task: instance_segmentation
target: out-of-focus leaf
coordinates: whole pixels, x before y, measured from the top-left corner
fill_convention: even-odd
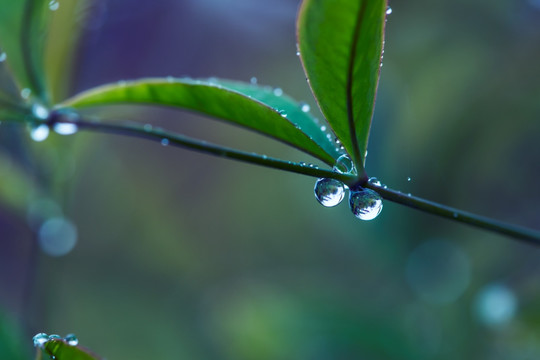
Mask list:
[[[270,95],[255,92],[251,95],[243,94],[231,88],[210,82],[187,79],[144,79],[136,81],[123,82],[101,86],[84,92],[66,101],[61,105],[77,108],[125,103],[169,106],[192,111],[211,116],[261,133],[293,146],[321,160],[330,165],[334,164],[336,156],[335,150],[325,150],[328,146],[328,140],[319,145],[321,134],[317,133],[317,139],[313,138],[313,134],[304,132],[302,128],[310,119],[295,114],[294,118],[299,124],[295,124],[294,120],[289,120],[288,115],[274,108],[273,104],[263,103],[257,97],[264,98],[269,102]],[[296,103],[290,103],[288,107],[298,107]]]
[[[87,16],[90,12],[90,0],[79,0],[75,1],[61,1],[57,10],[53,12],[48,30],[48,37],[45,52],[45,71],[47,78],[47,88],[53,104],[67,97],[70,91],[73,60],[75,57],[77,43],[80,37],[82,29],[82,24],[84,24]]]
[[[379,75],[384,33],[385,16],[387,4],[386,0],[305,0],[300,8],[297,25],[298,43],[302,61],[313,92],[324,115],[345,148],[359,169],[363,165],[365,156]]]
[[[66,341],[59,339],[49,340],[44,344],[42,349],[38,349],[37,353],[36,360],[44,360],[48,359],[63,360],[102,360],[102,358],[92,353],[88,350],[82,347],[78,346],[69,345]]]
[[[28,88],[36,96],[46,102],[46,96],[44,82],[43,59],[43,53],[47,26],[50,13],[49,0],[0,0],[0,50],[6,53],[6,60],[13,72],[20,88]]]

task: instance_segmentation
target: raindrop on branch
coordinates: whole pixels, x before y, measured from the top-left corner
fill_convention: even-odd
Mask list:
[[[332,207],[337,205],[343,200],[345,192],[343,183],[338,180],[330,178],[321,178],[316,181],[314,190],[315,196],[318,202],[322,205],[326,207]]]
[[[382,199],[378,193],[370,189],[361,188],[357,190],[350,190],[349,201],[350,208],[354,216],[361,220],[370,220],[374,219],[379,215],[382,210],[383,204]]]
[[[339,157],[336,161],[335,166],[334,164],[333,170],[342,174],[356,174],[356,170],[354,165],[352,161],[348,155],[344,154]]]

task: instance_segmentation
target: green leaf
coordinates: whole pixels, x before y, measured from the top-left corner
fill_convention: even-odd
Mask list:
[[[49,0],[0,0],[0,49],[7,54],[7,61],[20,88],[29,88],[34,95],[46,102],[43,65],[43,53],[45,36],[50,12],[48,5]]]
[[[385,0],[306,0],[302,3],[299,13],[297,27],[298,44],[303,64],[313,92],[325,117],[359,169],[363,168],[380,69],[387,1]]]
[[[57,360],[100,360],[101,358],[82,347],[70,345],[63,340],[59,339],[50,340],[45,343],[42,349],[38,349],[36,360],[54,359]]]
[[[293,146],[321,160],[329,165],[333,165],[337,156],[335,149],[329,149],[328,139],[320,143],[321,138],[320,129],[316,133],[312,132],[314,128],[313,124],[308,125],[312,118],[307,116],[302,116],[296,111],[291,112],[291,122],[288,113],[285,118],[273,105],[280,105],[287,109],[299,106],[287,97],[280,100],[272,99],[271,95],[255,88],[248,90],[248,84],[242,86],[238,83],[227,83],[231,88],[215,83],[197,80],[168,78],[170,79],[145,79],[101,86],[84,92],[66,101],[60,105],[78,108],[126,103],[168,106],[189,110],[214,117],[259,132]],[[244,90],[249,94],[242,94],[234,89]],[[259,98],[268,102],[264,104]],[[287,102],[287,107],[283,106]]]

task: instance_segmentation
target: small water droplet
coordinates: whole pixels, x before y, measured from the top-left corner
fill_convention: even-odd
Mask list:
[[[168,146],[169,144],[169,139],[165,138],[164,137],[161,141],[161,145],[164,146]]]
[[[63,217],[54,217],[44,222],[39,229],[38,234],[38,243],[43,252],[51,256],[60,256],[65,255],[73,249],[77,241],[77,227],[70,221]],[[51,335],[50,338],[59,335]]]
[[[37,142],[45,141],[44,140],[48,137],[50,130],[48,125],[44,124],[40,124],[40,125],[35,126],[30,129],[30,135],[31,139]]]
[[[410,182],[412,180],[411,177],[407,177],[407,181]]]
[[[256,85],[258,81],[259,80],[255,77],[251,77],[250,82],[252,85]]]
[[[410,197],[413,195],[410,193],[408,193],[407,196]]]
[[[299,162],[299,165],[301,166],[305,166],[308,165],[304,162]]]
[[[273,90],[273,93],[275,96],[279,96],[278,97],[283,95],[283,90],[280,88],[278,87]]]
[[[348,155],[344,154],[339,157],[336,161],[336,163],[333,168],[334,171],[344,174],[352,174],[356,173],[356,170],[354,165],[352,161]]]
[[[49,339],[48,335],[45,333],[37,333],[33,338],[33,343],[35,347],[43,347],[43,346]]]
[[[26,88],[22,89],[20,93],[22,98],[24,99],[28,99],[29,98],[31,94],[31,90],[29,88]]]
[[[280,110],[278,111],[281,116],[285,118],[287,117],[287,114],[285,110]],[[300,126],[296,125],[296,128],[299,129],[299,127]]]
[[[148,132],[152,131],[152,127],[153,128],[151,124],[145,124],[143,127],[144,131]]]
[[[354,216],[362,220],[371,220],[376,218],[380,213],[382,209],[383,205],[382,199],[378,193],[370,189],[359,188],[361,189],[354,191],[351,190],[349,197],[349,204]]]
[[[381,182],[375,177],[370,177],[368,180],[369,183],[375,186],[380,187],[381,187]]]
[[[390,15],[392,12],[392,8],[388,6],[386,10],[386,15]]]
[[[300,51],[297,51],[296,54],[298,56],[302,55],[301,54]]]
[[[321,131],[326,131],[327,127],[323,125],[320,127]]]
[[[56,334],[51,334],[53,335],[49,335],[48,340],[61,340],[62,338],[61,336]]]
[[[78,128],[76,124],[70,123],[56,123],[53,125],[53,129],[57,134],[64,135],[70,135],[75,134],[78,130]]]
[[[76,335],[74,334],[68,334],[64,339],[69,345],[74,346],[78,345],[79,341]]]
[[[321,178],[316,181],[314,190],[315,196],[318,202],[322,205],[326,207],[332,207],[337,205],[343,200],[345,192],[344,187],[342,182],[338,180],[330,178]]]
[[[310,111],[310,105],[304,102],[300,102],[299,104],[299,108],[300,106],[301,111],[306,113]]]
[[[7,58],[7,54],[4,52],[0,52],[0,62],[4,62]]]
[[[51,0],[48,4],[48,6],[51,11],[55,11],[58,10],[59,6],[59,2],[56,0]]]
[[[46,108],[42,105],[38,103],[35,103],[32,107],[32,113],[35,118],[41,120],[46,120],[49,116],[50,113],[49,112],[47,108]]]

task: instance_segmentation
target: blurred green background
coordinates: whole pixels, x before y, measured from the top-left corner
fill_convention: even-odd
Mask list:
[[[34,333],[77,333],[81,344],[110,359],[536,359],[540,357],[540,249],[387,202],[379,219],[363,223],[352,216],[345,202],[332,210],[321,207],[312,196],[315,179],[212,157],[136,139],[82,132],[68,137],[52,134],[43,143],[30,141],[26,128],[2,123],[0,135],[0,359],[31,359]],[[367,172],[391,187],[455,207],[531,228],[540,229],[540,150],[540,1],[534,0],[391,1],[393,11],[388,20],[384,62],[367,160]],[[299,0],[158,0],[145,2],[100,0],[88,5],[80,45],[73,57],[72,93],[103,83],[148,76],[220,77],[248,81],[255,76],[260,84],[275,86],[316,108],[296,53],[294,21]],[[138,120],[229,146],[298,161],[313,162],[311,158],[266,138],[191,114],[160,109],[119,107],[101,110],[104,118]],[[52,256],[48,245],[61,238],[75,247],[62,256]]]

